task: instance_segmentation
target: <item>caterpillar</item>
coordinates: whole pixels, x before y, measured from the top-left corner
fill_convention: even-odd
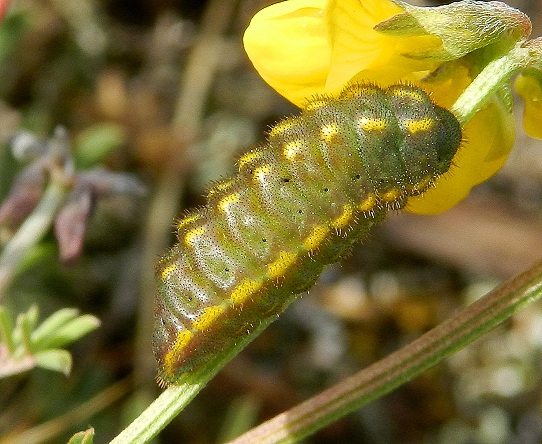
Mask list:
[[[372,84],[350,84],[336,97],[321,96],[311,99],[299,115],[282,120],[270,130],[265,144],[249,151],[238,160],[238,175],[218,181],[208,192],[206,206],[186,214],[176,225],[178,241],[157,264],[156,274],[158,289],[155,305],[153,348],[158,364],[158,381],[162,387],[175,383],[183,373],[199,368],[229,343],[255,329],[262,319],[276,317],[293,300],[292,296],[308,289],[317,279],[325,265],[335,262],[348,253],[355,242],[361,240],[372,226],[382,220],[388,211],[403,208],[409,196],[418,195],[431,186],[435,179],[449,169],[462,137],[459,123],[451,112],[434,104],[424,91],[412,85],[394,85],[384,89]]]

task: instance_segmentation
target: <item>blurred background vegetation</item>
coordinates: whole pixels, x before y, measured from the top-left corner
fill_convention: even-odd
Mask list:
[[[129,173],[147,193],[110,193],[94,201],[81,252],[63,259],[52,231],[33,249],[12,281],[2,301],[14,316],[37,303],[43,318],[63,307],[75,307],[102,320],[101,327],[72,346],[73,368],[69,377],[40,368],[0,380],[0,442],[65,442],[74,432],[94,426],[97,444],[107,442],[159,394],[154,378],[156,370],[151,350],[154,262],[173,240],[172,220],[185,209],[202,204],[207,182],[234,171],[235,159],[249,145],[259,142],[272,123],[297,110],[263,83],[244,54],[241,37],[253,14],[271,2],[259,0],[14,0],[0,28],[0,203],[5,200],[25,165],[14,158],[9,141],[23,129],[47,141],[59,124],[66,128],[78,172],[101,166],[114,173]],[[518,113],[518,142],[508,164],[493,180],[477,188],[469,199],[443,216],[429,217],[395,214],[344,262],[327,269],[319,283],[223,370],[156,441],[200,444],[220,442],[290,407],[405,344],[540,257],[542,250],[542,145],[522,135]],[[325,429],[306,442],[323,443],[536,443],[542,441],[542,304],[538,302],[486,337],[392,393]],[[537,0],[508,1],[533,19],[534,35],[542,35],[542,4]],[[0,248],[7,243],[21,222],[14,213],[0,228]]]

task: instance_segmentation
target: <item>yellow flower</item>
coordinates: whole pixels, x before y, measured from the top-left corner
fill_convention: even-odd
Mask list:
[[[540,123],[542,120],[542,76],[539,70],[538,71],[526,72],[516,78],[515,85],[516,90],[524,101],[524,114],[523,125],[526,133],[533,137],[542,138],[542,126]]]
[[[411,18],[412,6],[406,14],[402,2],[386,0],[290,0],[272,5],[255,15],[244,36],[244,45],[249,57],[262,78],[281,94],[299,106],[303,106],[307,98],[319,94],[337,94],[349,81],[373,82],[383,86],[404,82],[415,84],[430,93],[435,101],[448,109],[471,82],[476,73],[475,62],[465,60],[462,56],[483,46],[478,36],[474,35],[471,46],[458,55],[450,52],[450,40],[420,28],[386,32],[374,28],[384,22],[393,24],[388,29],[400,22],[388,22],[393,18]],[[427,214],[442,212],[452,207],[468,195],[472,187],[491,176],[503,166],[513,145],[514,125],[510,112],[495,98],[463,128],[463,144],[453,161],[454,167],[437,181],[435,187],[418,197],[409,200],[408,211]],[[440,11],[436,8],[424,8],[436,15]],[[452,25],[453,13],[444,18]],[[499,36],[492,35],[490,45]],[[462,41],[456,34],[454,41]],[[479,25],[473,25],[474,33]]]

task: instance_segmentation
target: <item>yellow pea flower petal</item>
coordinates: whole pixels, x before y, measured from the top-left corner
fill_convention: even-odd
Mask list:
[[[435,60],[422,59],[418,60],[412,57],[404,57],[405,53],[416,51],[422,54],[442,45],[440,39],[434,36],[400,37],[388,36],[378,32],[374,29],[377,24],[405,11],[395,3],[385,0],[330,0],[326,12],[326,17],[329,33],[329,42],[331,49],[331,64],[325,87],[326,92],[338,92],[349,81],[365,70],[365,77],[379,77],[374,79],[380,84],[396,83],[406,75],[415,72],[422,72],[424,76],[439,65]]]
[[[299,106],[305,104],[307,98],[318,94],[339,92],[347,82],[356,78],[362,70],[366,72],[365,80],[374,80],[383,85],[399,82],[403,76],[419,71],[418,78],[426,75],[438,66],[438,61],[412,58],[413,51],[423,54],[441,45],[440,39],[430,35],[411,37],[388,36],[378,32],[374,29],[377,24],[405,11],[390,0],[290,0],[269,6],[255,15],[245,33],[244,38],[245,49],[256,69],[265,81],[282,95]]]
[[[518,76],[515,82],[515,88],[518,93],[524,100],[523,122],[523,126],[526,133],[533,137],[541,139],[542,137],[542,125],[539,123],[542,122],[542,85],[539,79],[526,73]]]
[[[328,42],[328,35],[324,17],[327,0],[290,0],[269,6],[255,15],[245,33],[243,38],[245,50],[261,77],[276,90],[294,103],[301,105],[310,97],[322,90],[325,84],[330,65],[331,51]]]

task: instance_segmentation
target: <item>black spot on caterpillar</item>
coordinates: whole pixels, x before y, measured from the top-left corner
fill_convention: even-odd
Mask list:
[[[326,264],[335,262],[348,253],[354,243],[363,238],[371,226],[383,219],[388,210],[403,208],[409,196],[417,195],[429,188],[436,178],[448,170],[461,141],[461,127],[452,113],[434,104],[425,92],[414,86],[396,85],[383,89],[373,85],[351,84],[337,97],[318,97],[309,102],[301,114],[281,121],[269,131],[267,143],[248,152],[239,159],[237,176],[217,182],[209,192],[206,206],[187,215],[177,223],[178,242],[157,264],[158,295],[156,299],[153,349],[159,365],[158,378],[161,385],[174,384],[181,374],[198,368],[232,341],[252,330],[265,318],[275,318],[291,302],[292,296],[305,290],[313,284]]]

